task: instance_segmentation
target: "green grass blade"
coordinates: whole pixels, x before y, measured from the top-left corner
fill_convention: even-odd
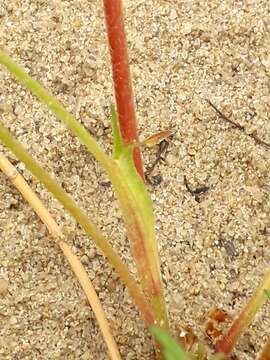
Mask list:
[[[18,81],[28,89],[55,114],[57,118],[63,121],[66,125],[75,135],[79,137],[80,141],[85,145],[92,154],[102,165],[107,171],[110,171],[111,160],[104,152],[100,147],[96,141],[82,125],[64,108],[58,100],[54,97],[41,85],[35,80],[28,75],[20,66],[13,62],[11,58],[6,54],[0,50],[0,63],[6,67],[16,78]]]

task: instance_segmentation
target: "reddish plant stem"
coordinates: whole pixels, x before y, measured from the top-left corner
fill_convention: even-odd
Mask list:
[[[270,338],[269,338],[262,351],[262,352],[259,357],[258,360],[270,360]]]
[[[122,0],[103,0],[104,8],[111,59],[113,80],[118,114],[121,133],[124,143],[127,144],[133,143],[138,141],[138,136],[132,88],[127,47],[124,25],[122,6]],[[135,148],[133,153],[135,166],[138,172],[144,180],[144,174],[141,154],[139,148]]]
[[[225,336],[217,343],[216,350],[221,353],[224,353],[225,355],[229,355],[240,336],[249,325],[252,321],[266,300],[265,290],[270,288],[270,270],[267,270],[266,274],[252,297],[246,305],[238,317],[233,323],[231,327]]]

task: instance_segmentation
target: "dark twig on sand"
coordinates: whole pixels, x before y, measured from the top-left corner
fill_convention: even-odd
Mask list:
[[[162,176],[160,175],[158,175],[150,177],[151,173],[152,173],[156,166],[160,161],[160,160],[164,160],[163,156],[162,156],[166,151],[169,145],[169,143],[166,139],[162,141],[161,141],[159,145],[159,148],[156,155],[156,158],[152,164],[147,169],[145,173],[146,180],[151,184],[154,185],[158,185],[162,180]]]
[[[186,175],[184,175],[184,184],[188,192],[194,197],[197,202],[200,202],[200,195],[206,193],[209,189],[209,187],[207,186],[202,186],[195,189],[191,189],[187,179]]]
[[[220,117],[221,118],[227,122],[232,125],[236,128],[241,131],[247,136],[248,136],[254,140],[257,144],[270,148],[270,143],[268,143],[258,137],[255,132],[251,133],[248,133],[245,128],[245,127],[236,122],[232,120],[227,116],[220,111],[209,99],[205,99],[207,103],[211,106]]]

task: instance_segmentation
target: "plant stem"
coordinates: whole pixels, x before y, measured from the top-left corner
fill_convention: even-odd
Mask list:
[[[268,270],[265,275],[261,283],[257,289],[255,293],[246,306],[245,306],[240,315],[234,322],[228,332],[218,343],[216,348],[218,352],[223,353],[227,355],[231,352],[234,346],[242,333],[249,325],[263,304],[266,300],[265,290],[270,288],[270,270]]]
[[[259,357],[258,360],[270,360],[270,338],[269,338],[262,351],[262,352]]]
[[[35,211],[47,228],[52,237],[59,246],[70,265],[84,292],[95,315],[105,342],[108,348],[108,351],[112,360],[122,360],[115,341],[111,332],[109,324],[107,320],[101,304],[92,284],[83,266],[77,256],[72,251],[68,244],[62,240],[62,235],[60,229],[50,214],[41,201],[29,186],[21,175],[17,171],[4,155],[0,151],[0,168],[8,177],[13,184],[21,193]]]
[[[114,267],[122,281],[127,287],[136,304],[141,311],[147,324],[154,324],[155,318],[152,310],[135,280],[131,275],[127,267],[119,256],[105,238],[100,231],[88,218],[84,211],[79,208],[74,201],[50,176],[27,152],[23,147],[4,127],[0,122],[0,140],[16,155],[19,160],[23,162],[32,173],[54,196],[69,212],[73,216],[86,232],[93,240]]]
[[[108,38],[110,50],[114,88],[120,127],[122,137],[125,144],[129,144],[138,142],[138,136],[132,88],[127,47],[124,25],[124,21],[121,0],[103,0],[105,17],[106,21]],[[139,148],[135,148],[133,154],[135,166],[138,172],[144,180],[144,175],[141,154]]]
[[[123,9],[121,0],[103,0],[104,9],[112,67],[112,71],[115,93],[121,137],[125,145],[137,143],[138,139],[135,111],[130,73],[129,62],[126,38],[124,27]],[[160,326],[168,329],[168,322],[163,289],[160,273],[159,259],[154,235],[148,236],[144,236],[143,230],[145,227],[133,223],[130,227],[132,229],[129,236],[139,275],[142,285],[146,295],[149,299],[155,314],[159,325]],[[133,154],[134,163],[137,171],[144,180],[143,167],[139,148],[135,148]],[[128,209],[125,209],[122,214],[129,214]],[[153,246],[153,251],[148,251],[150,246]],[[135,219],[135,217],[130,216],[130,219]],[[116,190],[120,186],[115,186]],[[149,246],[149,242],[153,244]]]
[[[155,234],[154,223],[154,219],[151,199],[145,188],[145,184],[137,173],[130,156],[130,162],[125,162],[121,166],[122,160],[116,161],[116,169],[115,174],[120,174],[120,176],[115,175],[111,180],[115,189],[117,189],[117,193],[122,211],[129,239],[132,252],[136,265],[141,285],[145,295],[155,313],[156,325],[168,331],[169,327],[164,292],[160,268],[160,261]]]

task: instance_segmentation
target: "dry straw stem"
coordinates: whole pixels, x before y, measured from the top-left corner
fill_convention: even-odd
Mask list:
[[[111,360],[121,360],[121,357],[111,331],[101,304],[98,297],[86,272],[78,258],[72,251],[66,242],[62,240],[62,235],[58,226],[52,217],[38,197],[32,190],[23,178],[5,156],[0,151],[0,168],[7,176],[16,188],[20,191],[23,196],[32,207],[45,225],[47,226],[49,232],[57,244],[58,244],[69,263],[83,290],[95,315],[105,342],[106,342]]]

